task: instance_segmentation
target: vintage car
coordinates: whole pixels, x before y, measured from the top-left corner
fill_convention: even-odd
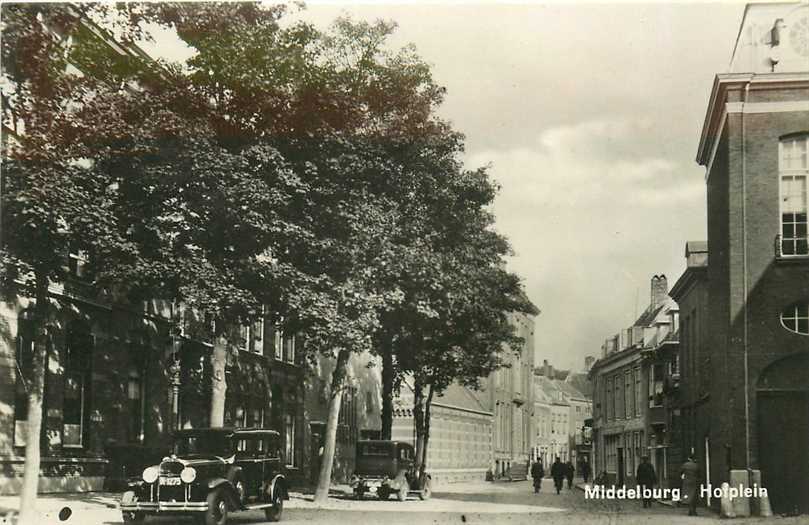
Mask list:
[[[431,496],[431,478],[427,473],[420,478],[417,472],[415,461],[415,452],[412,445],[405,442],[381,440],[363,440],[357,442],[355,470],[350,483],[353,489],[355,498],[360,499],[364,496],[365,492],[374,491],[380,499],[387,500],[392,493],[396,494],[399,501],[405,501],[409,493],[416,493],[423,501]]]
[[[163,459],[159,465],[146,467],[140,479],[129,482],[129,490],[122,495],[121,508],[125,522],[142,522],[147,515],[193,513],[200,523],[207,525],[225,525],[229,511],[264,509],[268,521],[280,521],[284,502],[288,497],[288,488],[280,452],[281,442],[279,433],[273,430],[261,429],[206,428],[179,431],[174,435],[173,453]]]

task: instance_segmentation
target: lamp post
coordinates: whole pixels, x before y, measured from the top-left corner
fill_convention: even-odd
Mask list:
[[[170,397],[171,413],[170,430],[174,431],[180,428],[179,393],[181,365],[180,359],[181,339],[179,328],[174,328],[172,335],[171,363],[168,368],[170,387]]]

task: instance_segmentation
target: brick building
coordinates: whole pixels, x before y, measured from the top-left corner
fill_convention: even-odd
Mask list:
[[[457,384],[453,384],[441,395],[434,398],[431,404],[430,435],[427,453],[427,468],[434,482],[438,484],[451,482],[485,480],[492,463],[493,414],[490,407],[486,405],[488,396]],[[392,432],[392,439],[406,441],[415,445],[415,429],[413,415],[413,397],[411,385],[405,382],[395,404]]]
[[[708,465],[708,478],[715,486],[724,481],[749,484],[757,480],[759,470],[776,512],[809,511],[809,416],[809,352],[809,242],[807,238],[807,180],[809,173],[809,9],[805,3],[750,4],[746,7],[728,71],[715,77],[697,154],[697,162],[706,168],[708,219],[708,333],[705,359],[710,361],[706,395],[710,402],[709,428],[701,429],[704,446],[696,447],[702,463]],[[737,514],[747,514],[748,502],[741,497],[735,502]]]
[[[642,457],[648,456],[655,469],[661,487],[674,486],[678,481],[678,466],[682,463],[678,440],[671,441],[671,431],[677,411],[670,392],[678,368],[679,311],[675,302],[668,296],[667,277],[654,275],[650,284],[650,304],[633,325],[605,341],[601,357],[593,364],[589,374],[593,387],[593,422],[592,431],[593,449],[592,468],[596,475],[606,472],[608,483],[634,485],[636,471]]]
[[[71,276],[64,282],[50,285],[52,339],[49,343],[44,392],[42,433],[37,440],[42,452],[40,492],[87,491],[121,487],[124,480],[165,455],[173,429],[207,426],[210,422],[212,372],[210,322],[160,300],[134,304],[93,286],[86,255],[80,252],[65,254],[64,263]],[[295,482],[307,482],[316,460],[324,413],[323,388],[330,381],[331,363],[323,358],[312,368],[301,353],[302,341],[291,334],[284,334],[268,320],[259,320],[250,326],[234,327],[225,375],[225,426],[267,426],[281,431],[286,464]],[[7,288],[0,300],[0,407],[0,473],[0,494],[18,493],[22,480],[26,442],[27,388],[32,368],[33,302]],[[367,365],[368,356],[353,356],[350,365],[350,388],[341,412],[335,478],[344,480],[353,467],[354,443],[361,432],[379,431],[379,379]],[[68,4],[43,7],[42,23],[50,27],[52,14],[75,16],[80,23],[75,34],[67,35],[53,22],[53,36],[69,45],[88,44],[108,56],[111,61],[153,60],[135,45],[123,45]],[[25,128],[3,98],[3,153],[14,147]]]
[[[493,406],[494,419],[493,423],[494,443],[493,465],[491,467],[495,477],[508,476],[515,478],[523,478],[527,476],[527,467],[533,443],[534,430],[533,411],[534,325],[534,317],[527,314],[509,314],[517,334],[526,341],[518,353],[507,348],[502,351],[509,365],[494,372],[484,383],[483,394],[486,398],[486,406]]]

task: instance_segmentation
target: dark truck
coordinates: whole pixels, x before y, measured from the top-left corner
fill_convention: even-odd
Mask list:
[[[163,458],[159,465],[149,466],[143,472],[140,478],[131,480],[128,491],[122,495],[121,508],[124,522],[142,522],[147,515],[170,514],[192,514],[204,525],[226,525],[228,513],[233,511],[263,509],[267,520],[280,521],[284,502],[288,498],[287,483],[280,451],[280,436],[278,432],[268,429],[205,428],[179,431],[175,435],[172,455]]]
[[[410,444],[405,442],[382,440],[365,440],[357,442],[355,470],[350,482],[356,499],[362,499],[365,492],[374,491],[380,499],[387,500],[392,493],[396,494],[399,501],[405,501],[409,493],[417,493],[420,499],[425,500],[431,496],[431,477],[426,473],[420,478],[416,469],[414,447]]]

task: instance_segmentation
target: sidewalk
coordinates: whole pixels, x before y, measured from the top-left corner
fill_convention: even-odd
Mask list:
[[[40,494],[37,500],[36,507],[40,514],[41,518],[40,524],[44,525],[54,523],[98,523],[112,519],[120,519],[118,508],[121,494],[104,492],[88,492],[86,493]],[[19,496],[0,496],[0,525],[15,524],[19,506]]]

